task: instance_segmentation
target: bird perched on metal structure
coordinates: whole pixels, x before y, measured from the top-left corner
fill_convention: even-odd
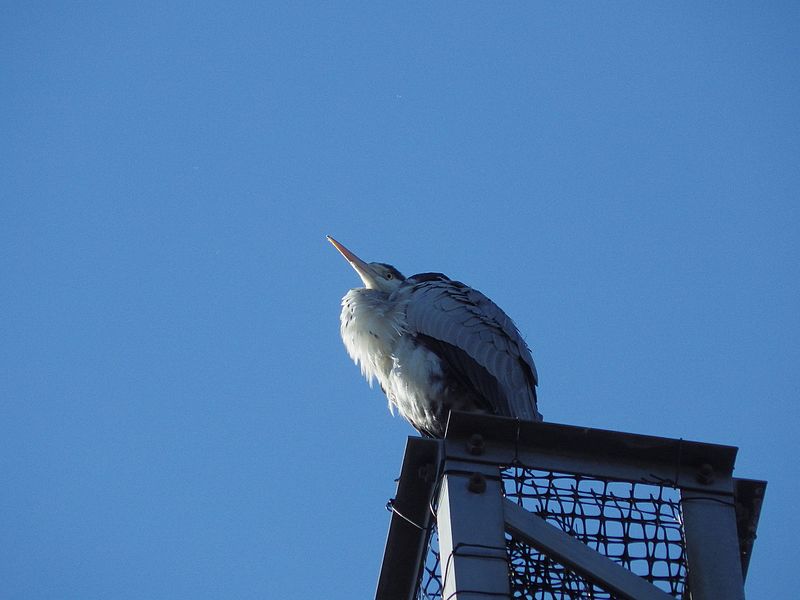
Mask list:
[[[542,420],[537,408],[536,388],[538,377],[530,351],[513,322],[498,306],[480,292],[439,273],[422,273],[407,278],[391,265],[376,262],[366,263],[329,235],[329,240],[357,272],[365,286],[349,290],[342,300],[340,332],[348,353],[371,385],[376,379],[388,399],[391,413],[396,409],[420,434],[442,438],[450,410],[473,411],[534,421]]]

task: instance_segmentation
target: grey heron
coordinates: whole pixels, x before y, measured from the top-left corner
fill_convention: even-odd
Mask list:
[[[376,379],[387,397],[392,415],[395,408],[413,427],[425,436],[442,437],[450,410],[474,411],[534,421],[542,420],[537,408],[536,388],[538,377],[530,351],[513,322],[495,303],[478,291],[439,273],[422,273],[406,278],[393,266],[378,262],[365,262],[329,235],[328,240],[350,264],[360,277],[365,287],[351,289],[342,300],[340,331],[346,350],[371,385]]]

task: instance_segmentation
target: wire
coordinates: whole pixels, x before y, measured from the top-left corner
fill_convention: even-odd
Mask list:
[[[386,507],[389,511],[397,515],[418,529],[424,531],[428,529],[418,524],[408,517],[399,511],[395,506],[396,498],[393,498],[387,501]]]
[[[508,556],[506,547],[495,546],[462,542],[455,545],[447,558],[442,579],[442,591],[446,584],[451,562],[454,556],[469,558],[476,558],[500,560],[508,564]],[[487,550],[492,550],[502,552],[502,556],[494,556],[489,554],[471,553],[460,552],[460,549],[464,547]],[[458,590],[447,597],[451,598],[457,593],[470,593],[483,594],[489,596],[493,596],[510,597],[506,593],[487,592],[476,590]]]
[[[716,502],[723,505],[731,507],[735,507],[735,502],[716,497],[708,496],[695,496],[694,495],[687,497],[683,497],[681,501],[682,503],[698,501],[702,500]]]

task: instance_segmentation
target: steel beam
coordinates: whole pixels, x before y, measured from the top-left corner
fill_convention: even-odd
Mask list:
[[[443,592],[442,597],[449,600],[480,600],[510,598],[509,572],[504,530],[503,499],[498,467],[447,461],[444,470],[437,519]]]
[[[392,515],[376,592],[375,600],[410,600],[415,597],[416,589],[425,560],[432,516],[429,506],[436,485],[441,441],[409,436],[397,488],[396,497],[390,501]]]
[[[709,492],[682,491],[681,501],[688,566],[688,577],[692,600],[744,600],[744,593],[742,567],[733,494],[717,494]]]
[[[521,464],[537,469],[587,475],[611,480],[707,490],[727,493],[731,491],[730,480],[719,477],[700,483],[703,471],[709,469],[719,475],[732,473],[737,451],[735,447],[676,439],[541,422],[532,422],[470,413],[452,412],[444,442],[447,457],[472,460],[499,465]],[[471,456],[465,441],[478,434],[484,440],[484,448],[480,456]]]
[[[762,506],[767,485],[766,481],[737,478],[733,478],[734,496],[736,509],[737,527],[740,548],[742,571],[742,578],[746,580],[750,560],[752,553]]]

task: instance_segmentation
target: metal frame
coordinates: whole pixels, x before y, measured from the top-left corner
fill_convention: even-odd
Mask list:
[[[467,413],[452,413],[444,440],[409,438],[395,500],[389,502],[393,512],[376,596],[377,600],[413,600],[424,564],[434,505],[438,507],[437,516],[444,598],[451,600],[510,598],[505,532],[565,564],[597,585],[627,600],[659,600],[673,597],[504,497],[499,467],[519,463],[531,468],[607,478],[615,481],[661,485],[680,489],[692,600],[744,599],[743,587],[766,485],[763,481],[732,478],[736,447],[547,423],[538,423]]]
[[[431,500],[437,483],[437,473],[440,460],[441,442],[437,440],[409,437],[398,483],[396,497],[387,504],[392,514],[376,595],[377,600],[413,600],[423,567],[432,518]]]

